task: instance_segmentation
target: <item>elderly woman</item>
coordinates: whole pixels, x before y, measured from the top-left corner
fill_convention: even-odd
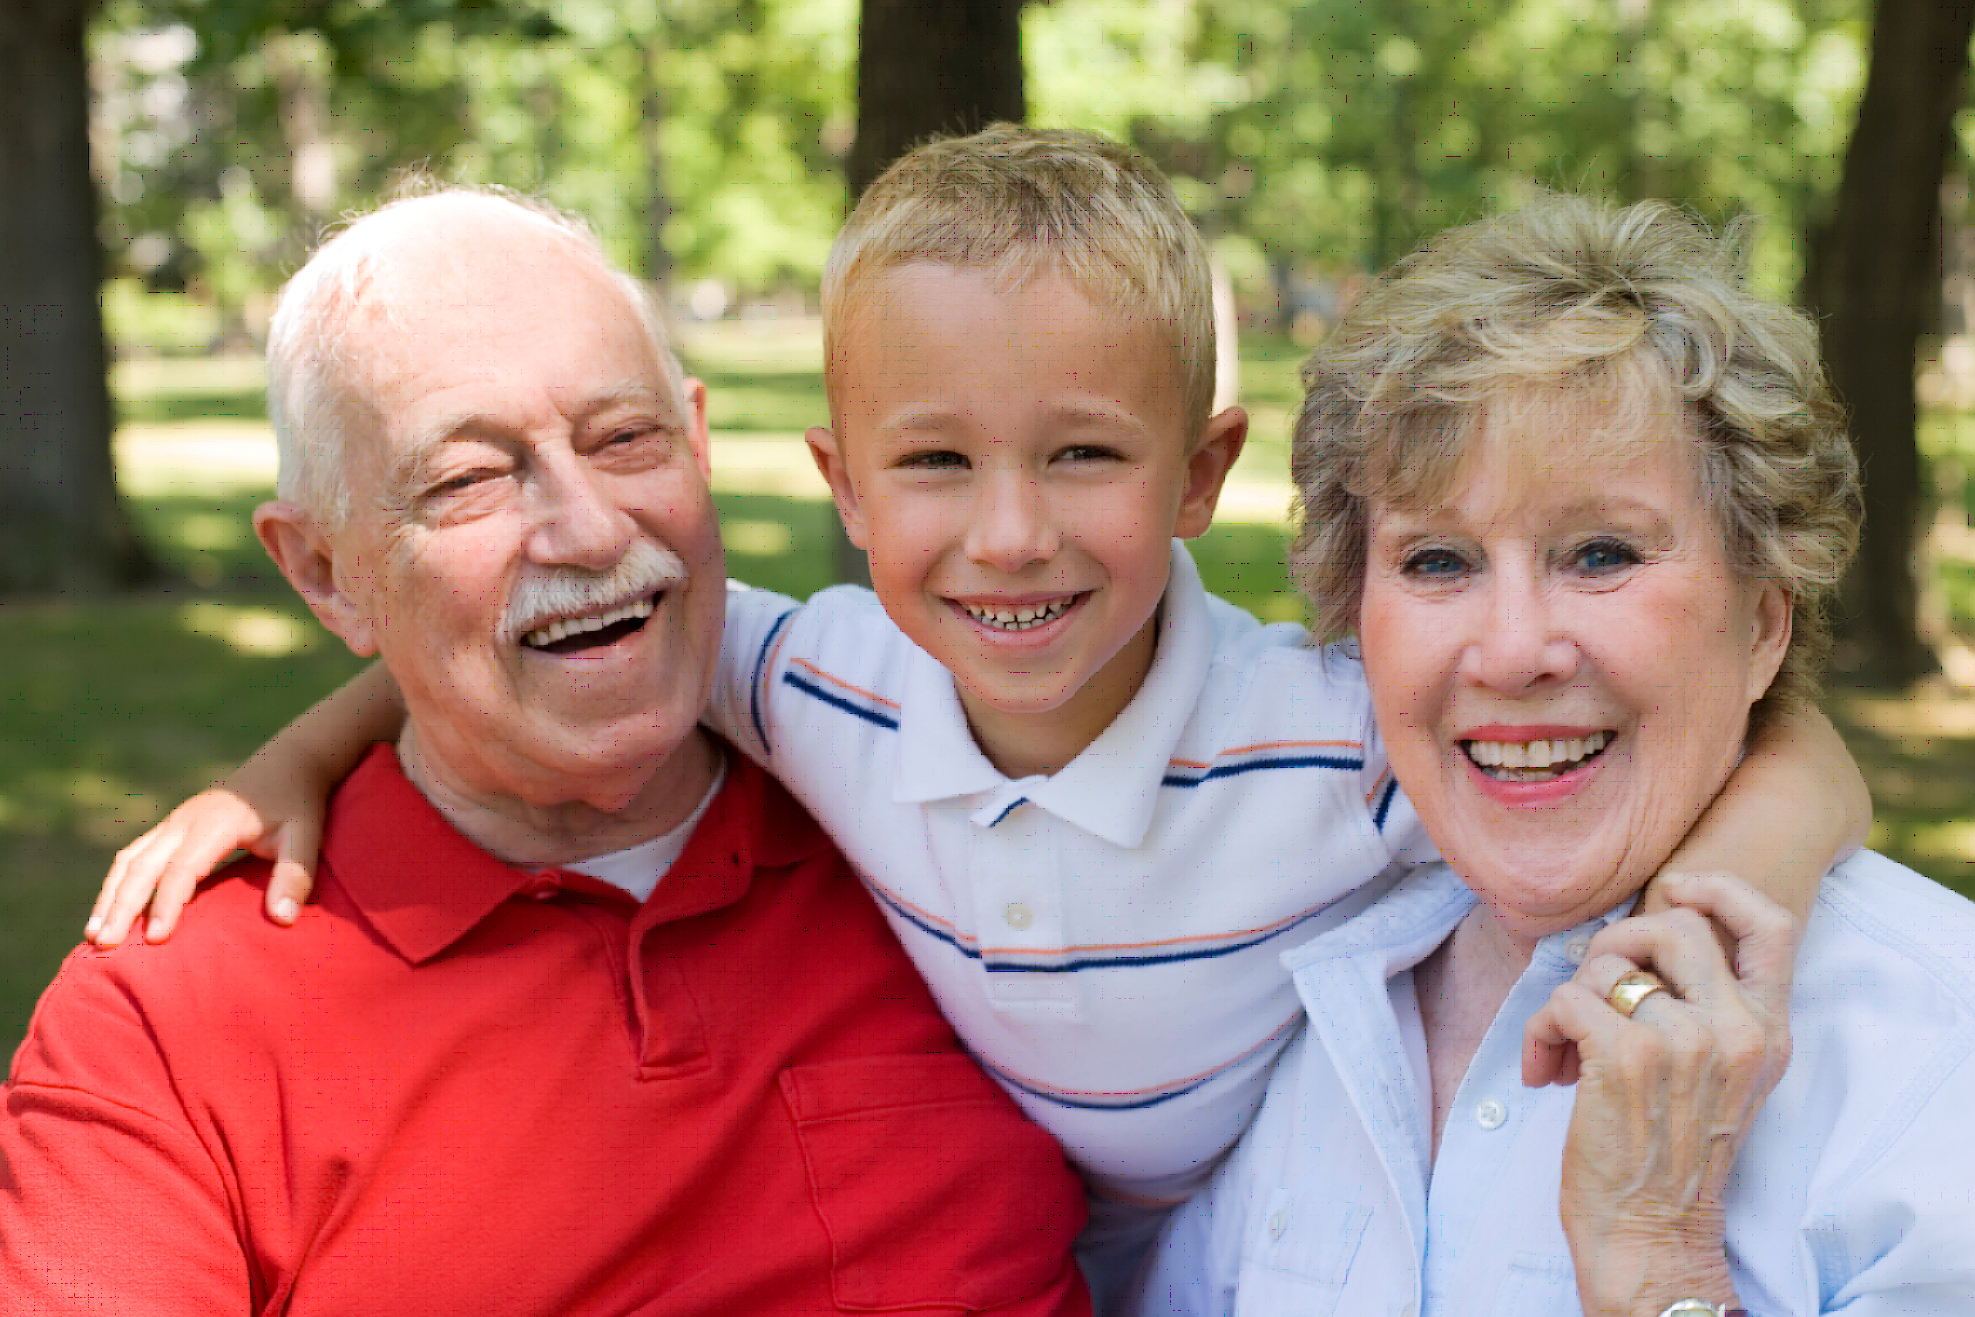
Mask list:
[[[1332,637],[1355,631],[1395,773],[1442,852],[1287,956],[1310,1019],[1252,1130],[1211,1186],[1173,1220],[1138,1297],[1140,1311],[1315,1314],[1898,1314],[1975,1312],[1975,907],[1883,857],[1861,853],[1830,872],[1790,970],[1796,931],[1784,913],[1730,878],[1686,880],[1673,913],[1622,921],[1639,890],[1730,774],[1754,723],[1806,698],[1828,637],[1820,606],[1854,544],[1858,509],[1855,468],[1804,318],[1745,292],[1728,246],[1657,204],[1618,211],[1555,196],[1512,216],[1454,232],[1400,266],[1360,302],[1313,359],[1295,440],[1300,580]],[[1575,1087],[1527,1087],[1563,1043],[1576,1046]],[[1713,915],[1737,943],[1731,962],[1701,914]]]

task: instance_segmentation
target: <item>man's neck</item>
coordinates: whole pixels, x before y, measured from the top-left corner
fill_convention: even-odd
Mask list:
[[[705,730],[697,728],[661,763],[653,767],[625,809],[606,811],[576,800],[542,804],[511,795],[474,790],[425,753],[408,722],[397,746],[399,761],[408,779],[457,832],[506,863],[524,867],[563,865],[627,849],[667,833],[685,820],[702,801],[718,773],[722,752]]]

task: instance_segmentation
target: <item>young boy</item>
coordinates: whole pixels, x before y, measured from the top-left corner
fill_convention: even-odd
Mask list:
[[[1352,897],[1389,866],[1434,856],[1386,769],[1359,669],[1347,650],[1309,648],[1299,628],[1264,625],[1206,594],[1181,540],[1205,532],[1248,423],[1238,408],[1210,415],[1215,354],[1207,254],[1165,179],[1133,153],[1093,135],[1000,128],[915,150],[867,191],[834,247],[822,287],[830,426],[807,435],[851,538],[869,554],[874,590],[828,589],[805,604],[742,588],[732,592],[713,722],[735,745],[782,777],[857,866],[950,1018],[979,1058],[1080,1163],[1121,1240],[1137,1214],[1187,1195],[1244,1128],[1301,1013],[1279,953],[1352,910]],[[368,741],[395,729],[369,677],[257,754],[226,791],[200,796],[119,858],[91,924],[99,941],[116,941],[163,874],[150,935],[163,936],[192,879],[237,843],[284,855],[269,910],[290,920],[328,790]],[[1786,726],[1752,755],[1673,867],[1738,869],[1802,913],[1835,853],[1860,842],[1870,805],[1836,734],[1820,721]]]

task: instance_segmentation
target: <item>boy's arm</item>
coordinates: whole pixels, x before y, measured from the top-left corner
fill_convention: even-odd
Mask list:
[[[91,913],[85,936],[100,946],[117,945],[148,905],[147,941],[165,941],[197,884],[238,848],[276,862],[267,891],[267,911],[275,923],[291,924],[311,892],[329,796],[373,742],[395,740],[405,716],[396,685],[381,663],[375,663],[293,721],[220,784],[188,800],[118,854]]]
[[[1662,873],[1720,871],[1734,873],[1789,910],[1800,925],[1808,918],[1826,871],[1865,843],[1872,820],[1872,800],[1856,764],[1830,720],[1811,706],[1770,721],[1757,736],[1726,785],[1662,868]],[[1638,908],[1642,914],[1670,908],[1655,878],[1645,889]]]

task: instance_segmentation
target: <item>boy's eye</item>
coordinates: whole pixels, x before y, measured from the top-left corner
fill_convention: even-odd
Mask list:
[[[895,464],[902,469],[928,471],[956,470],[967,469],[968,461],[964,456],[951,450],[920,450],[905,454]]]
[[[1074,462],[1096,462],[1116,460],[1122,455],[1115,449],[1101,444],[1074,444],[1067,446],[1058,452],[1056,460]]]
[[[1642,559],[1626,541],[1610,537],[1601,537],[1578,546],[1572,553],[1572,563],[1576,569],[1587,574],[1600,575],[1638,564]]]

